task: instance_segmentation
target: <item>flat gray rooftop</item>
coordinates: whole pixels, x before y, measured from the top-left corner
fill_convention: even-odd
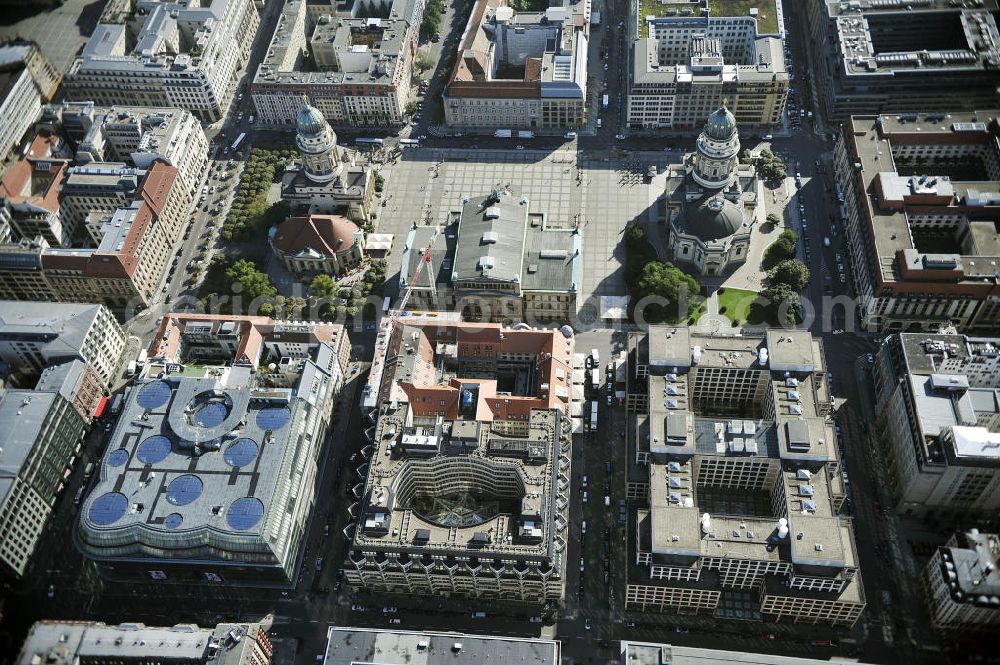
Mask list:
[[[560,645],[558,641],[533,638],[499,637],[428,631],[411,631],[337,627],[329,627],[324,665],[352,665],[363,663],[374,665],[512,665],[560,665]]]

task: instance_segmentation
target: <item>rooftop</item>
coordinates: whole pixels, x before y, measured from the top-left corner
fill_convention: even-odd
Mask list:
[[[533,665],[560,665],[560,645],[558,641],[533,638],[499,637],[465,634],[453,632],[386,630],[330,626],[327,636],[325,665],[353,665],[358,662],[374,665],[396,665],[402,663],[413,665],[479,665],[487,663]]]
[[[377,389],[381,405],[354,547],[361,548],[378,543],[379,547],[439,553],[502,552],[517,557],[561,560],[566,541],[568,499],[561,476],[565,464],[562,437],[568,425],[573,341],[557,331],[505,329],[495,324],[451,324],[431,321],[400,324],[388,342],[390,356]],[[469,494],[485,494],[478,501],[443,494],[434,479],[454,468],[461,468]],[[505,424],[519,423],[518,429],[509,429]]]
[[[250,565],[287,567],[293,551],[291,520],[283,495],[301,481],[291,461],[302,452],[296,441],[316,441],[337,386],[339,360],[333,347],[309,334],[302,341],[307,350],[296,357],[268,350],[268,343],[287,341],[282,323],[273,322],[259,330],[253,318],[243,332],[245,344],[229,346],[228,341],[236,337],[236,321],[214,327],[210,318],[206,330],[193,330],[198,318],[180,321],[166,316],[159,333],[169,338],[151,345],[154,353],[177,349],[172,330],[175,325],[190,336],[180,335],[194,359],[154,357],[129,392],[98,469],[97,479],[80,508],[79,544],[87,555],[99,559],[139,556],[162,560],[194,558],[213,560],[218,565]],[[192,349],[200,344],[229,355],[230,364],[195,365],[202,356]],[[276,367],[257,368],[271,359]],[[155,554],[148,549],[156,542]]]
[[[747,652],[698,648],[656,643],[624,641],[620,643],[622,656],[621,665],[827,665],[830,661],[824,658],[804,658]]]
[[[829,16],[835,21],[840,54],[845,71],[853,75],[886,76],[898,71],[923,71],[929,76],[945,71],[994,69],[1000,66],[1000,38],[994,18],[989,12],[997,10],[997,0],[981,0],[975,5],[958,4],[952,0],[922,0],[918,2],[896,3],[865,0],[850,2],[843,0],[825,0]]]
[[[875,281],[991,282],[1000,267],[1000,244],[996,227],[1000,206],[1000,180],[991,177],[986,164],[1000,157],[996,146],[1000,128],[997,120],[1000,110],[969,113],[935,114],[904,114],[896,116],[857,116],[852,118],[846,135],[857,189],[867,193],[858,200],[864,231],[870,239],[868,246],[876,267]],[[936,206],[953,219],[954,237],[964,239],[943,243],[939,232],[931,233],[919,225],[910,223],[910,218],[925,206]],[[912,154],[930,154],[935,146],[966,157],[958,163],[913,158]]]
[[[720,18],[755,17],[757,34],[777,34],[781,27],[778,20],[777,4],[775,0],[639,0],[639,20],[643,26],[643,36],[645,36],[645,17],[686,19],[703,18]]]

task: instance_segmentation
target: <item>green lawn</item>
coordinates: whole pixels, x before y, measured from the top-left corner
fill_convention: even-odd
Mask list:
[[[777,33],[779,27],[775,0],[708,0],[711,16],[725,17],[736,16],[748,16],[750,8],[756,8],[758,11],[757,34],[772,34]],[[689,16],[697,16],[701,14],[697,4],[686,5],[670,4],[663,4],[657,0],[639,0],[639,11],[640,37],[649,37],[645,16],[663,17],[672,16],[682,16],[680,9],[690,8],[696,11]]]
[[[726,288],[718,297],[720,314],[732,320],[736,320],[740,326],[747,322],[752,303],[758,297],[758,293],[752,291]]]

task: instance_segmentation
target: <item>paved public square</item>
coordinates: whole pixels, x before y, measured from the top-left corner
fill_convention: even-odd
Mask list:
[[[654,162],[661,170],[671,160],[668,152],[642,153],[625,160],[608,151],[582,154],[569,150],[544,151],[536,150],[511,151],[415,149],[405,151],[399,163],[383,167],[387,205],[381,210],[377,232],[394,234],[393,250],[389,257],[390,274],[397,273],[406,235],[412,224],[440,224],[461,211],[463,197],[486,194],[494,187],[509,188],[515,197],[529,199],[529,214],[544,214],[549,226],[569,228],[579,223],[583,236],[583,280],[578,301],[581,307],[594,296],[626,294],[623,278],[624,247],[619,243],[626,223],[649,213],[656,191],[645,182],[642,173]],[[626,172],[629,162],[643,166]]]
[[[43,11],[12,24],[0,26],[0,38],[7,39],[17,37],[33,40],[38,43],[43,53],[59,72],[65,72],[69,67],[93,31],[104,5],[101,0],[66,0],[61,6],[47,11]]]

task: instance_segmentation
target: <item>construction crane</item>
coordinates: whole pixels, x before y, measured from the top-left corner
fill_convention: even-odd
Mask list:
[[[398,306],[395,310],[392,319],[394,325],[404,310],[412,292],[420,276],[425,265],[428,266],[428,270],[432,270],[432,249],[437,237],[440,232],[440,227],[437,227],[425,248],[421,251],[421,255],[412,278],[406,288],[400,301]],[[436,302],[436,286],[433,282],[433,274],[432,277],[432,297]]]

